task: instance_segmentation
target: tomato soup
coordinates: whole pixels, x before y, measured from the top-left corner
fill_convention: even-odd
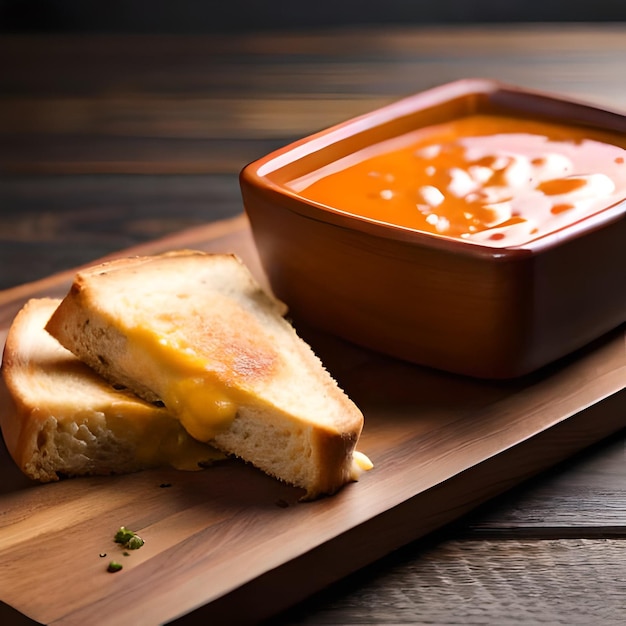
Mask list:
[[[519,246],[613,206],[626,198],[626,140],[624,136],[591,129],[544,121],[487,114],[476,114],[417,130],[364,149],[291,182],[289,186],[301,196],[340,211],[378,221],[437,235],[496,247]]]

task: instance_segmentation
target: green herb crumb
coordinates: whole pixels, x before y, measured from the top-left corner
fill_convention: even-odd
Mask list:
[[[144,544],[144,540],[136,533],[127,529],[123,525],[117,532],[114,537],[114,542],[121,544],[125,549],[134,550],[141,548]]]
[[[107,567],[107,571],[112,573],[117,572],[123,569],[123,565],[115,561],[111,561],[108,565]]]

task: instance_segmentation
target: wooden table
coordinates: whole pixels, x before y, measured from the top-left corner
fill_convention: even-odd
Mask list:
[[[196,37],[4,37],[0,42],[0,289],[7,289],[86,263],[112,252],[213,221],[238,215],[242,209],[236,175],[244,164],[293,139],[424,88],[463,77],[488,77],[571,95],[626,110],[626,25],[554,26],[346,29],[312,32]],[[529,623],[618,624],[626,618],[626,441],[624,431],[440,531],[387,556],[271,621],[275,624],[387,624],[391,623],[486,624]],[[29,623],[5,606],[0,609],[1,623]]]

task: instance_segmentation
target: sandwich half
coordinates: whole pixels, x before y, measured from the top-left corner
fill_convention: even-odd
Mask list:
[[[2,359],[0,390],[7,400],[0,403],[0,424],[7,448],[15,462],[26,475],[41,482],[48,482],[71,476],[120,474],[160,466],[170,465],[178,469],[198,469],[224,455],[209,446],[193,439],[167,410],[142,399],[123,389],[116,389],[57,342],[43,329],[61,300],[44,298],[30,300],[17,315],[9,330]]]
[[[192,437],[249,462],[270,475],[306,490],[306,499],[336,492],[341,486],[355,478],[366,461],[354,453],[363,425],[363,414],[337,385],[315,354],[284,318],[286,306],[262,289],[237,256],[183,250],[154,256],[122,259],[79,271],[68,293],[45,327],[58,341],[105,378],[127,388],[148,401],[160,401]]]

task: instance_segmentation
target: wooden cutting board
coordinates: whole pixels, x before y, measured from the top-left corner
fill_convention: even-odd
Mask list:
[[[475,381],[402,363],[303,329],[299,329],[364,413],[366,424],[359,448],[372,458],[375,468],[335,496],[309,503],[298,502],[301,491],[281,484],[234,460],[198,472],[150,471],[119,477],[73,479],[46,485],[33,484],[16,469],[3,446],[0,450],[0,599],[32,619],[47,624],[158,624],[181,618],[182,623],[200,617],[218,623],[256,621],[285,608],[360,567],[462,515],[480,503],[623,427],[626,423],[626,333],[623,326],[595,344],[533,376],[510,382]],[[238,253],[262,281],[263,276],[244,216],[213,224],[123,252],[118,256],[186,247]],[[29,296],[64,294],[74,273],[70,272],[0,293],[0,347],[14,314]],[[143,536],[146,545],[125,557],[112,539],[122,524]],[[110,559],[122,561],[124,569],[112,575],[105,570]]]

